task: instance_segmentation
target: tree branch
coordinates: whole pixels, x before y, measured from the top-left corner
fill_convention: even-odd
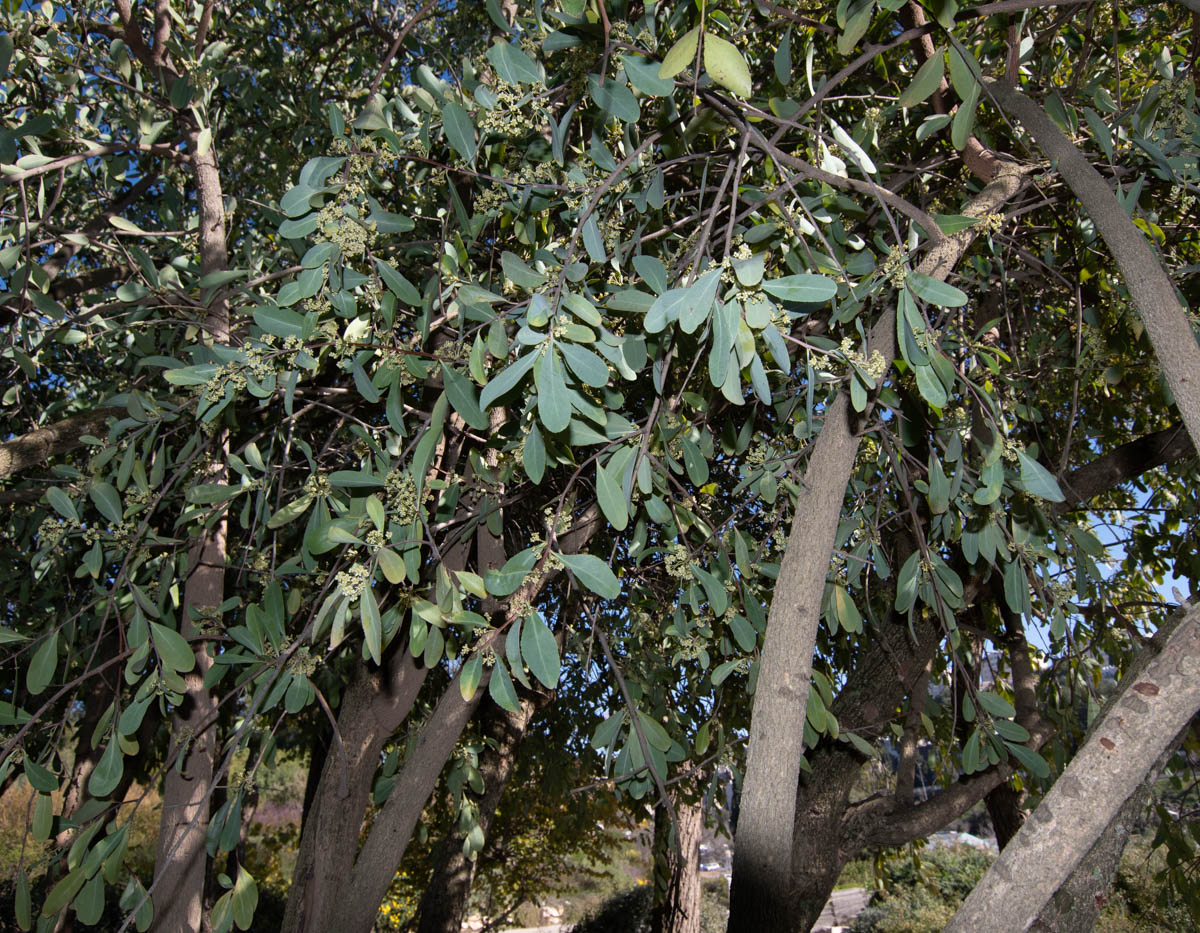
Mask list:
[[[1186,311],[1160,261],[1099,173],[1038,105],[1007,82],[984,79],[984,85],[1004,108],[1016,117],[1047,156],[1058,163],[1058,171],[1087,212],[1114,257],[1141,318],[1194,445],[1200,446],[1200,348]]]

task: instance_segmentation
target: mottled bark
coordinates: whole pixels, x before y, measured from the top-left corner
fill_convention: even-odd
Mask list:
[[[351,873],[374,778],[384,746],[409,713],[428,672],[414,661],[403,643],[385,661],[384,669],[374,673],[363,667],[344,693],[337,720],[337,731],[331,739],[313,800],[305,815],[305,824],[282,929],[286,931],[320,931],[334,928],[339,898],[345,894],[345,885]]]
[[[1003,851],[945,930],[949,933],[1007,933],[1029,929],[1145,779],[1150,768],[1200,708],[1200,608],[1192,608],[1183,619],[1163,627],[1137,665],[1123,678],[1121,688],[1090,730],[1085,743],[1007,848]]]
[[[1119,868],[1122,856],[1138,820],[1145,811],[1154,786],[1184,737],[1185,729],[1154,764],[1137,790],[1126,802],[1062,887],[1058,889],[1031,929],[1048,933],[1091,933],[1107,899],[1107,894]]]
[[[108,418],[120,418],[125,410],[118,408],[103,407],[71,416],[56,423],[4,442],[0,443],[0,480],[67,452],[79,446],[81,437],[88,435],[102,436],[107,434]]]

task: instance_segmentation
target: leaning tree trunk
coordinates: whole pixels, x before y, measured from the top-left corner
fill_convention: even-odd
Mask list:
[[[688,795],[692,788],[682,789],[676,784],[670,797],[677,821],[672,823],[671,814],[661,802],[654,809],[654,901],[651,917],[651,933],[699,933],[701,904],[700,856],[699,848],[703,830],[703,805],[699,795]]]
[[[793,832],[812,659],[829,564],[844,497],[860,444],[845,393],[839,393],[828,407],[824,423],[807,466],[772,601],[754,698],[740,816],[735,843],[729,933],[791,933],[796,921],[787,904],[793,873]],[[1028,172],[1005,163],[994,179],[963,211],[968,216],[985,216],[997,211],[1023,188]],[[918,268],[921,273],[944,281],[975,239],[973,228],[936,242]],[[896,356],[895,314],[886,312],[872,329],[866,353],[878,351],[889,367]]]
[[[1016,836],[985,875],[947,927],[945,933],[1007,933],[1029,929],[1146,779],[1147,773],[1200,708],[1200,608],[1191,608],[1182,620],[1165,625],[1155,637],[1151,648],[1123,679],[1121,689],[1090,730],[1086,742]]]
[[[518,752],[529,725],[537,711],[545,703],[523,697],[518,714],[505,710],[489,698],[483,701],[480,726],[483,735],[495,742],[480,755],[479,769],[484,783],[484,792],[478,803],[478,823],[486,839],[500,799],[514,768]],[[417,933],[459,933],[466,913],[477,861],[464,855],[465,835],[456,823],[439,845],[435,870],[419,904]]]
[[[1058,890],[1039,916],[1032,929],[1049,933],[1091,933],[1105,902],[1107,893],[1119,868],[1122,856],[1137,821],[1145,811],[1155,784],[1186,734],[1186,728],[1159,758],[1137,790],[1121,808],[1063,886]]]

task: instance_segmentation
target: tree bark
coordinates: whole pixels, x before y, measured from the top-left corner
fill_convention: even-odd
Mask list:
[[[447,688],[421,732],[407,762],[398,774],[392,794],[376,815],[372,828],[357,857],[349,881],[341,877],[334,886],[340,896],[336,898],[335,926],[306,926],[306,933],[320,933],[335,928],[345,933],[371,933],[378,910],[394,877],[397,866],[426,805],[435,788],[442,769],[452,754],[460,736],[486,691],[490,672],[486,672],[471,700],[463,698],[456,678]]]
[[[1053,123],[1043,109],[1007,82],[985,80],[984,86],[1008,112],[1013,113],[1048,157],[1056,161],[1059,173],[1081,203],[1112,254],[1122,274],[1194,445],[1200,450],[1200,345],[1171,281],[1154,252],[1104,180],[1075,145]]]
[[[106,406],[68,417],[56,423],[4,442],[0,444],[0,479],[4,479],[30,467],[67,452],[79,446],[81,436],[107,433],[107,419],[120,417],[124,409]]]
[[[288,931],[333,929],[336,924],[338,899],[353,868],[362,825],[370,800],[371,787],[384,745],[408,714],[429,671],[419,667],[402,643],[386,661],[386,669],[373,673],[363,667],[346,690],[338,713],[337,730],[331,739],[317,789],[306,817],[282,929]]]
[[[1005,933],[1029,929],[1144,780],[1149,769],[1200,708],[1200,608],[1191,608],[1179,623],[1165,625],[1155,637],[1143,663],[1137,665],[1123,678],[1122,687],[1091,729],[1087,741],[1026,823],[973,891],[946,929],[946,933]]]
[[[195,642],[195,668],[183,677],[188,688],[183,705],[171,717],[171,742],[163,791],[163,807],[155,862],[153,931],[199,930],[202,926],[206,873],[206,840],[209,817],[208,790],[213,777],[216,742],[217,698],[202,682],[212,663],[205,641]],[[192,617],[202,618],[224,603],[227,521],[223,513],[190,547],[184,598],[180,610],[180,632],[189,639],[201,634]],[[202,276],[227,270],[225,215],[220,176],[213,144],[203,154],[199,150],[200,130],[194,130],[187,135],[195,173],[199,218],[199,242]],[[229,343],[229,303],[222,289],[210,304],[205,326],[215,343]],[[228,445],[224,431],[216,440],[217,453],[206,466],[204,481],[217,484],[226,482]]]
[[[513,713],[503,709],[489,698],[482,701],[480,730],[492,743],[480,756],[479,769],[484,782],[484,792],[478,803],[478,823],[486,839],[501,797],[513,770],[518,752],[529,725],[541,705],[534,699],[526,697],[521,700],[520,713]],[[455,824],[440,843],[434,872],[418,906],[417,933],[459,933],[466,913],[477,862],[463,853],[465,836]]]
[[[671,801],[677,821],[673,824],[669,810],[660,803],[654,809],[654,839],[653,843],[655,884],[654,904],[651,915],[651,933],[699,933],[701,908],[700,843],[703,832],[703,806],[700,797],[686,797],[680,785],[673,785]]]
[[[803,755],[803,730],[814,646],[828,567],[846,488],[859,446],[845,393],[839,393],[827,409],[825,421],[807,466],[770,609],[753,706],[742,802],[735,844],[729,933],[772,933],[791,930],[795,920],[788,906],[797,790]],[[971,216],[985,216],[997,211],[1023,187],[1027,172],[1006,164],[963,212]],[[971,228],[937,242],[918,268],[921,273],[944,280],[975,239]],[[866,353],[880,352],[889,367],[895,356],[895,315],[888,312],[873,326]]]
[[[1186,734],[1186,728],[1158,759],[1136,791],[1130,797],[1039,916],[1031,929],[1048,933],[1091,933],[1107,899],[1107,894],[1119,868],[1122,856],[1137,821],[1145,810],[1155,784]]]

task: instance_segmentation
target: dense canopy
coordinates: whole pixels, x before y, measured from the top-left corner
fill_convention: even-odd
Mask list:
[[[311,772],[283,929],[369,931],[402,863],[431,873],[415,925],[457,931],[475,870],[497,841],[552,828],[591,848],[596,818],[654,803],[667,821],[732,774],[740,790],[730,929],[809,929],[846,861],[868,848],[918,840],[985,800],[1004,845],[1085,742],[1083,734],[1140,649],[1149,749],[1112,799],[1115,814],[1197,708],[1147,660],[1173,630],[1170,656],[1194,665],[1196,613],[1164,625],[1200,580],[1195,487],[1200,406],[1196,23],[1190,4],[844,1],[834,5],[737,1],[661,4],[597,0],[467,3],[78,3],[9,4],[0,19],[0,498],[5,504],[0,542],[0,785],[31,787],[26,849],[14,871],[17,925],[41,929],[65,911],[87,926],[115,903],[136,929],[249,929],[259,897],[245,849],[256,771],[298,748]],[[126,859],[132,806],[150,788],[164,799],[154,866]],[[512,900],[554,872],[513,858]],[[862,794],[863,763],[894,759],[885,788]],[[1182,826],[1170,825],[1179,879],[1196,851]],[[946,789],[914,803],[917,758]],[[1061,845],[1066,879],[1095,839]],[[420,848],[430,832],[451,841],[436,858]]]

